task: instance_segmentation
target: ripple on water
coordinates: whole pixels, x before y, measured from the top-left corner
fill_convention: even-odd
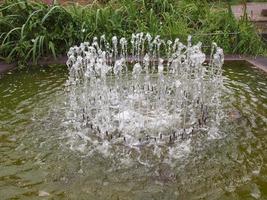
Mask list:
[[[15,72],[1,77],[0,92],[0,149],[1,153],[0,162],[0,195],[2,199],[18,198],[27,199],[35,199],[42,190],[49,194],[49,198],[62,199],[90,198],[95,199],[192,199],[267,199],[267,140],[266,131],[267,120],[266,91],[267,79],[261,73],[241,65],[229,65],[224,68],[224,80],[225,84],[223,102],[229,117],[222,125],[221,129],[224,133],[224,137],[206,140],[199,139],[181,147],[180,151],[172,152],[178,156],[176,165],[172,166],[166,161],[166,157],[159,161],[159,165],[146,166],[127,158],[137,153],[133,152],[122,159],[126,165],[119,165],[116,159],[109,157],[105,158],[98,155],[88,156],[86,152],[86,144],[82,152],[73,151],[69,149],[66,129],[62,124],[62,119],[65,115],[65,106],[64,83],[67,77],[67,71],[56,67],[48,68],[43,71],[35,70],[27,72]],[[191,150],[186,154],[181,153],[188,148]]]

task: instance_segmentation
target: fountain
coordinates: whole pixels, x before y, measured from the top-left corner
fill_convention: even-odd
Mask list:
[[[230,199],[242,199],[251,198],[266,199],[267,169],[266,155],[267,145],[266,122],[267,76],[244,62],[226,62],[221,70],[223,58],[221,50],[213,43],[211,53],[204,57],[199,44],[189,42],[183,45],[178,41],[164,41],[158,36],[156,40],[148,35],[135,34],[132,40],[119,39],[115,37],[108,43],[104,37],[71,49],[68,62],[69,70],[64,66],[50,66],[33,69],[16,70],[1,76],[0,93],[0,127],[1,171],[0,175],[2,187],[0,191],[1,199],[37,199],[37,195],[52,199]],[[141,36],[143,42],[138,45]]]
[[[91,153],[97,151],[107,155],[111,149],[124,147],[140,151],[140,148],[152,149],[153,154],[159,157],[163,152],[175,155],[175,150],[179,151],[185,147],[180,145],[201,133],[212,137],[218,133],[221,120],[223,116],[220,99],[223,81],[222,74],[222,67],[224,59],[223,50],[213,43],[211,48],[209,62],[205,64],[206,56],[202,51],[200,42],[192,46],[191,36],[188,37],[187,45],[182,44],[179,39],[165,41],[158,36],[153,38],[150,34],[138,33],[133,35],[130,42],[125,38],[112,37],[111,42],[106,39],[104,35],[99,38],[95,37],[91,43],[85,42],[69,49],[67,65],[69,69],[69,77],[66,84],[66,89],[68,93],[68,102],[69,109],[66,113],[68,123],[71,128],[70,134],[81,139],[85,145],[90,146]]]

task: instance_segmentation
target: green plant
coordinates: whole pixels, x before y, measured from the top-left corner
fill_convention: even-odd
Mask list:
[[[45,4],[18,0],[16,1],[8,1],[0,7],[1,16],[0,21],[1,31],[1,35],[0,39],[1,45],[0,49],[2,53],[1,57],[3,57],[9,62],[15,59],[27,61],[30,60],[36,63],[39,58],[43,56],[52,54],[56,56],[56,52],[61,53],[65,52],[66,46],[72,45],[74,41],[78,40],[77,35],[73,33],[76,22],[65,8],[58,5],[54,5],[51,7]]]
[[[226,53],[250,54],[254,55],[266,53],[266,46],[261,40],[252,24],[245,19],[237,21],[232,14],[229,8],[218,8],[215,4],[211,4],[203,0],[183,0],[179,1],[171,0],[111,0],[104,4],[98,4],[94,3],[87,6],[82,6],[75,4],[64,7],[58,4],[55,4],[50,6],[39,2],[35,2],[24,0],[6,0],[0,7],[0,58],[8,62],[19,61],[20,65],[31,61],[36,64],[40,58],[53,55],[55,57],[66,53],[71,46],[76,45],[83,41],[92,41],[93,37],[105,34],[108,39],[115,35],[122,37],[130,38],[133,32],[148,32],[154,35],[160,35],[166,39],[179,37],[184,43],[189,34],[193,34],[193,41],[202,41],[205,46],[209,46],[213,41],[223,48]]]

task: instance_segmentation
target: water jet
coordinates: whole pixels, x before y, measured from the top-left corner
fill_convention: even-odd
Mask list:
[[[86,128],[86,124],[90,123],[98,137],[92,137],[89,145],[102,145],[105,140],[111,141],[110,145],[115,145],[117,140],[112,140],[113,135],[123,136],[124,145],[134,149],[136,144],[145,142],[150,146],[156,146],[165,142],[174,146],[182,140],[188,139],[199,131],[211,134],[210,130],[214,130],[219,126],[223,115],[220,99],[223,82],[222,75],[222,67],[224,60],[223,50],[213,43],[211,48],[210,63],[204,64],[206,56],[202,51],[200,42],[193,46],[189,35],[186,46],[177,39],[167,41],[157,36],[153,38],[150,34],[139,33],[133,34],[130,43],[124,38],[113,37],[110,43],[103,34],[99,39],[95,37],[91,45],[87,42],[69,49],[67,65],[69,69],[69,77],[66,85],[69,96],[69,105],[71,112],[67,111],[67,118],[78,126],[77,131]],[[90,138],[91,133],[86,136]],[[82,111],[82,115],[78,114]]]

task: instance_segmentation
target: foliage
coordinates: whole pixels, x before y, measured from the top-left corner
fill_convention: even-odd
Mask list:
[[[23,63],[30,61],[36,63],[41,57],[51,55],[57,56],[62,54],[66,54],[68,48],[81,42],[103,34],[110,38],[113,35],[130,37],[132,32],[148,32],[154,35],[160,34],[165,39],[179,37],[182,41],[186,40],[188,34],[193,34],[195,41],[201,40],[206,45],[210,45],[212,41],[223,47],[226,53],[253,54],[263,54],[265,51],[265,46],[256,32],[252,24],[246,20],[236,21],[231,13],[226,9],[219,9],[202,0],[183,0],[179,1],[171,0],[111,0],[104,4],[92,4],[87,6],[71,5],[65,7],[55,4],[51,6],[38,2],[32,2],[25,0],[6,0],[5,4],[0,5],[0,58],[8,62],[19,61]],[[214,33],[212,36],[206,33]]]

